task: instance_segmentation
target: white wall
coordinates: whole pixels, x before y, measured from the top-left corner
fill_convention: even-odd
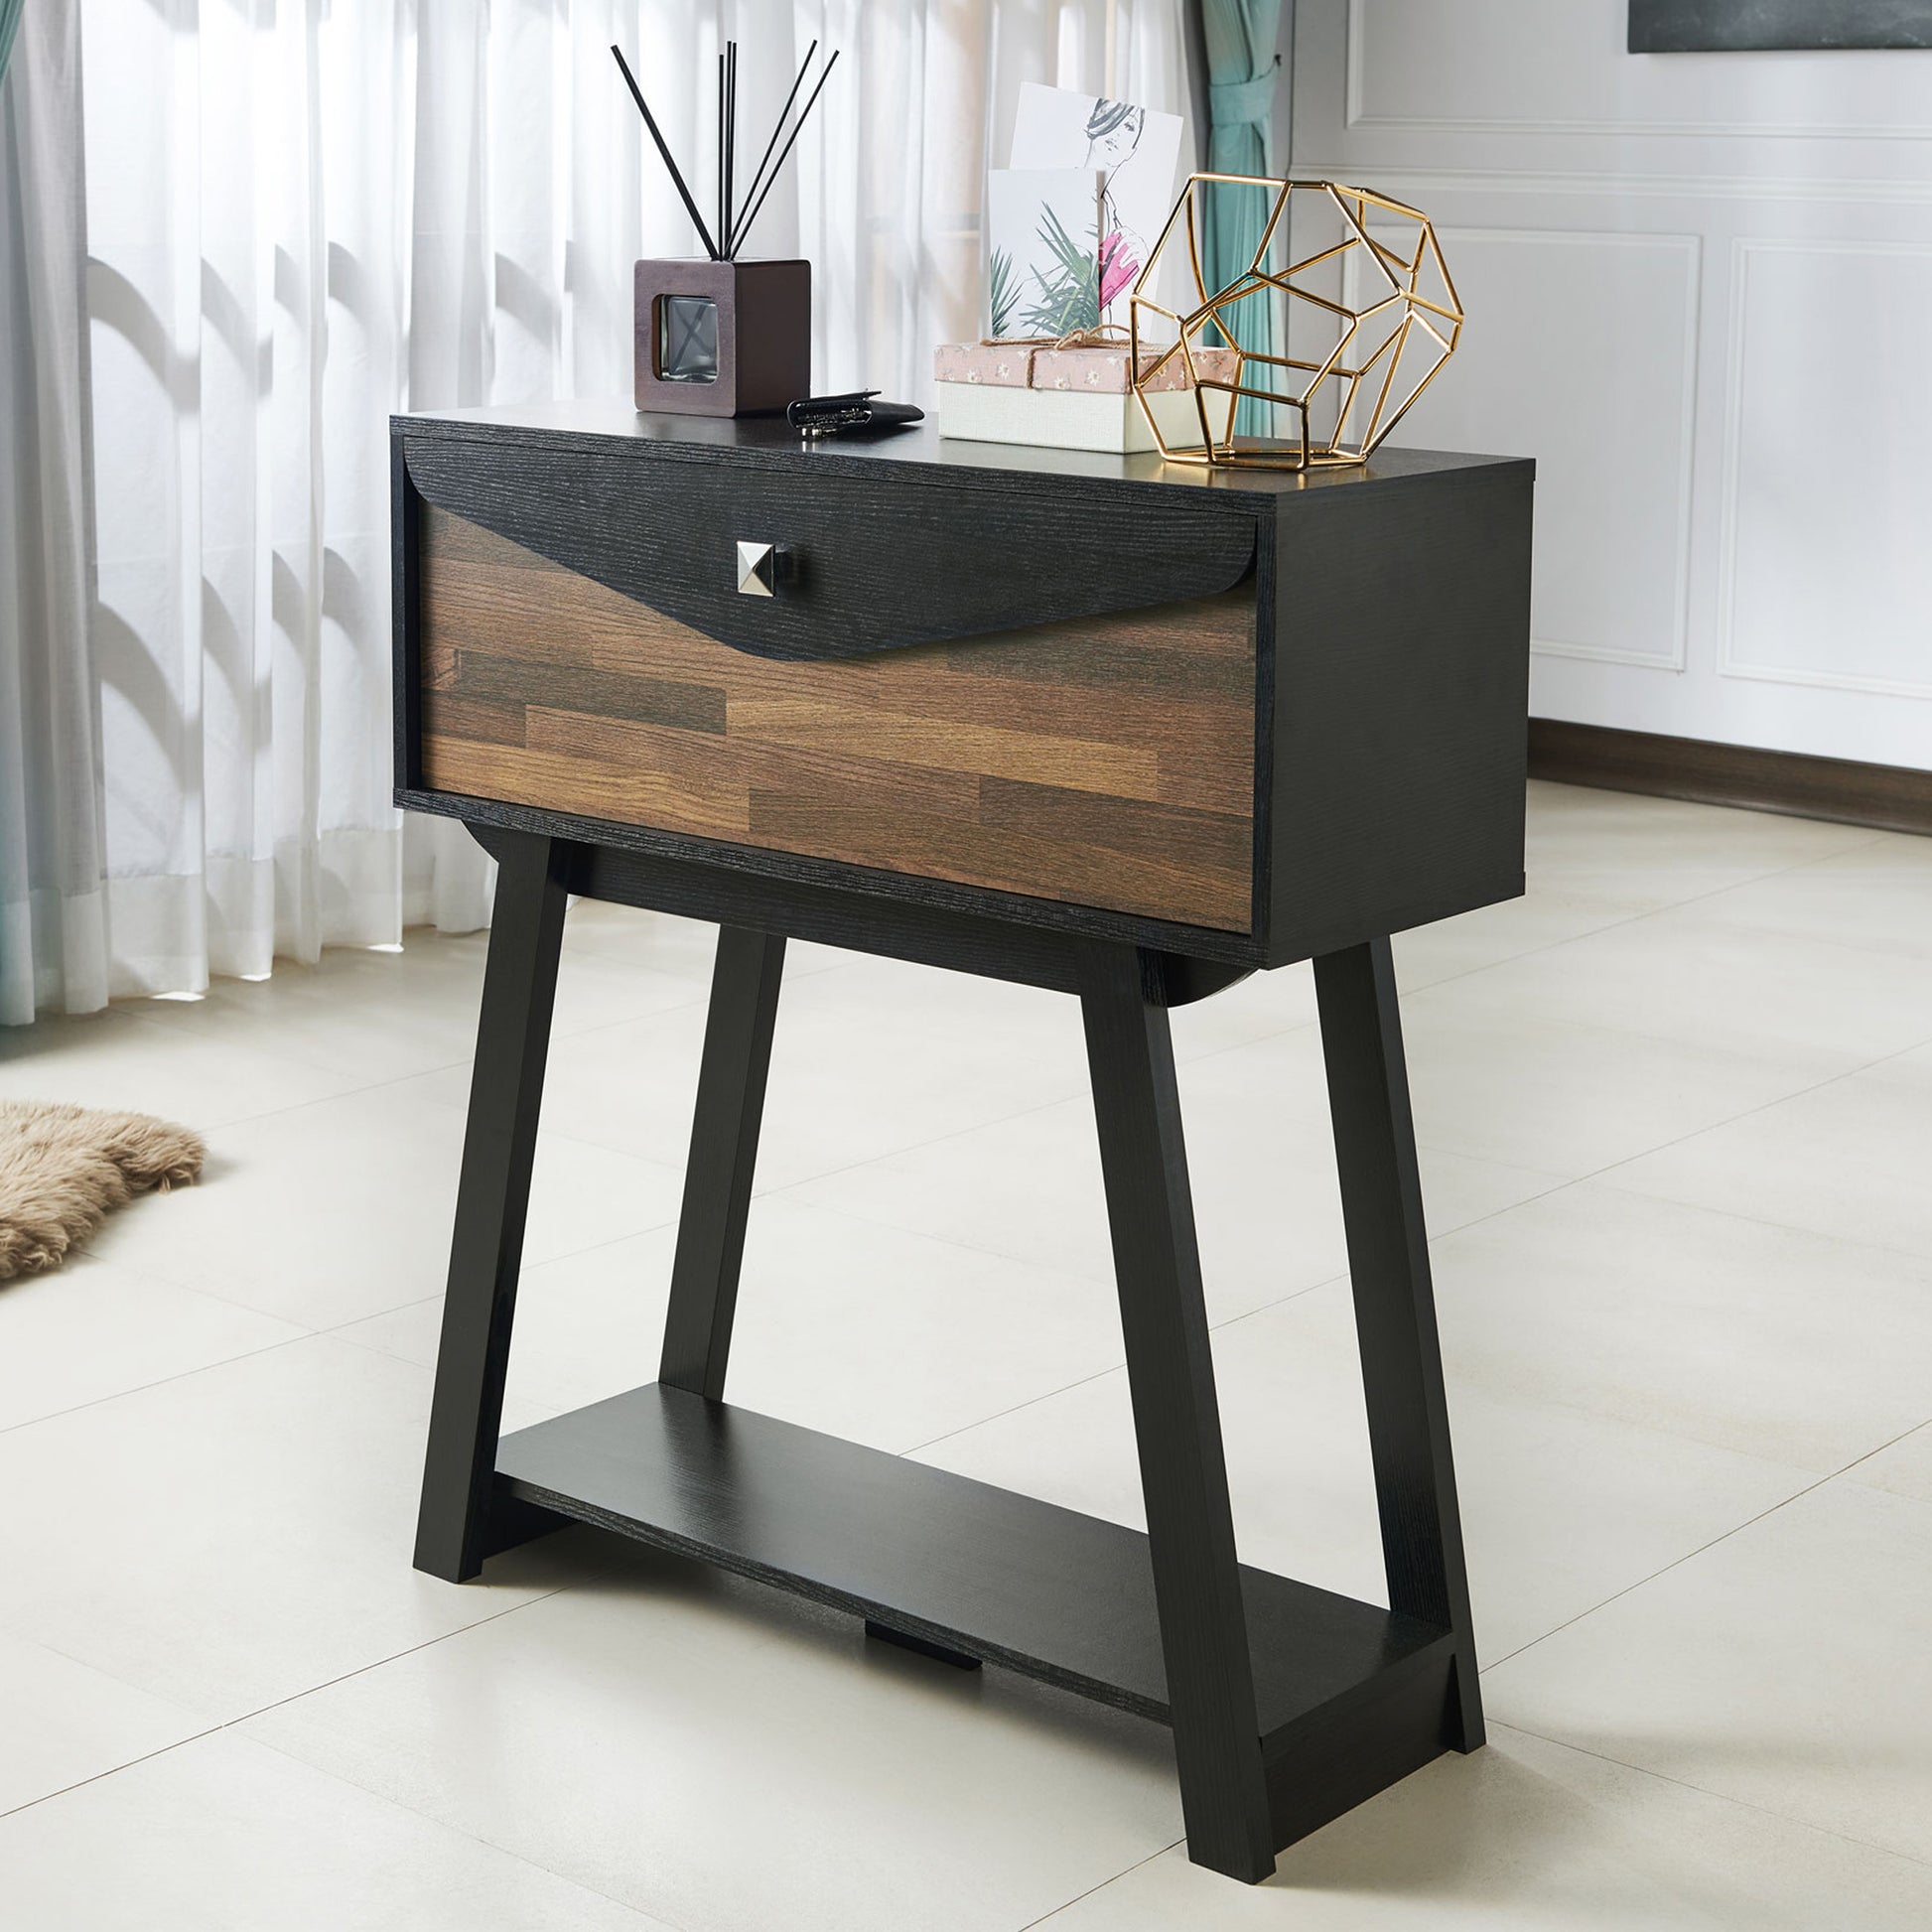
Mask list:
[[[1624,53],[1625,0],[1301,0],[1294,49],[1293,170],[1388,190],[1434,215],[1470,318],[1461,353],[1397,434],[1409,443],[1535,455],[1539,462],[1532,711],[1541,716],[1932,769],[1932,53],[1632,57]]]

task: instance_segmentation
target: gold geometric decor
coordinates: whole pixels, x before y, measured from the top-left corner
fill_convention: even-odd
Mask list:
[[[1325,182],[1196,173],[1190,177],[1130,294],[1130,369],[1139,370],[1135,390],[1163,457],[1178,464],[1303,470],[1364,463],[1433,380],[1456,346],[1464,317],[1432,223],[1421,211],[1369,191]],[[1275,197],[1252,262],[1229,286],[1209,295],[1200,264],[1201,190],[1220,184],[1268,189]],[[1180,446],[1163,437],[1142,385],[1178,355],[1194,388],[1200,442]],[[1183,315],[1162,306],[1147,293],[1177,229],[1184,234],[1197,306]],[[1286,297],[1287,333],[1279,353],[1242,344],[1256,333],[1238,306],[1272,291]],[[1235,398],[1270,404],[1289,418],[1286,437],[1261,439],[1233,434]],[[1194,355],[1211,329],[1237,350],[1233,380],[1201,376]],[[1179,339],[1141,367],[1144,319],[1158,316],[1176,326]],[[1277,231],[1290,211],[1293,240],[1307,252],[1279,272],[1264,266]],[[1228,400],[1214,411],[1222,432],[1210,427],[1206,391],[1221,391]]]

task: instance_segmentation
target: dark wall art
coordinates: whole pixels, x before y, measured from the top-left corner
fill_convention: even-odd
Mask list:
[[[1778,50],[1932,49],[1932,0],[1630,0],[1628,46],[1630,53],[1730,52]]]

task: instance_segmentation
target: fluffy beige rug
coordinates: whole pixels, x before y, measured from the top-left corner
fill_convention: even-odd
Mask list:
[[[94,1233],[107,1212],[142,1191],[194,1181],[202,1172],[206,1149],[201,1138],[189,1130],[146,1115],[92,1110],[58,1103],[0,1102],[0,1279],[57,1266],[70,1249]]]

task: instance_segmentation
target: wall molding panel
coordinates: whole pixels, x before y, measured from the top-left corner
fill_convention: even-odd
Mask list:
[[[1932,483],[1919,482],[1916,504],[1910,492],[1923,453],[1927,409],[1901,422],[1894,401],[1925,393],[1923,331],[1932,314],[1932,243],[1887,243],[1761,235],[1736,237],[1730,247],[1730,304],[1719,568],[1718,664],[1723,676],[1913,699],[1932,699],[1932,678],[1753,659],[1739,641],[1741,524],[1750,507],[1742,500],[1747,483],[1772,471],[1793,486],[1816,485],[1820,500],[1790,520],[1811,525],[1812,542],[1770,540],[1758,546],[1760,575],[1769,575],[1779,560],[1824,565],[1819,549],[1828,550],[1839,564],[1808,598],[1790,584],[1763,592],[1759,603],[1794,603],[1811,617],[1811,633],[1827,646],[1845,633],[1825,629],[1870,579],[1858,565],[1861,543],[1883,556],[1899,554],[1887,540],[1885,509],[1921,532],[1932,531]],[[1792,322],[1788,308],[1752,309],[1752,263],[1809,256],[1820,262],[1910,263],[1922,288],[1905,292],[1897,312],[1918,318],[1919,334],[1898,345],[1911,366],[1875,369],[1872,342],[1859,334],[1860,313],[1838,317],[1824,344],[1804,344],[1796,376],[1818,361],[1818,387],[1806,389],[1787,378],[1769,399],[1771,413],[1790,424],[1793,411],[1810,401],[1821,414],[1809,428],[1800,424],[1782,461],[1747,463],[1744,443],[1752,425],[1752,325],[1755,314]],[[1932,567],[1919,587],[1901,586],[1893,601],[1923,639],[1919,659],[1932,673]],[[1834,395],[1820,393],[1834,368],[1849,387],[1863,372],[1870,426],[1833,421]],[[1876,469],[1881,502],[1834,527],[1831,512]]]
[[[1365,165],[1359,157],[1332,160],[1298,154],[1294,166],[1299,176],[1347,182],[1352,171],[1373,175],[1373,185],[1384,189],[1433,188],[1463,196],[1612,198],[1620,202],[1664,201],[1678,203],[1740,201],[1756,205],[1793,202],[1825,204],[1850,208],[1887,203],[1932,207],[1932,156],[1921,179],[1882,181],[1861,178],[1821,179],[1814,177],[1766,175],[1701,177],[1658,174],[1623,176],[1587,172]]]
[[[1536,456],[1540,464],[1532,709],[1541,717],[1591,728],[1932,772],[1932,54],[1844,51],[1686,57],[1627,53],[1628,0],[1299,0],[1294,30],[1293,172],[1377,187],[1431,213],[1470,312],[1463,349],[1397,434],[1413,443]],[[1569,326],[1570,352],[1547,352],[1553,331]]]
[[[1697,421],[1702,241],[1692,233],[1438,222],[1437,231],[1473,323],[1454,373],[1475,375],[1463,392],[1446,375],[1405,420],[1401,434],[1417,444],[1463,448],[1486,433],[1499,450],[1543,441],[1538,484],[1539,547],[1531,648],[1538,654],[1679,673],[1686,663],[1690,618],[1692,484]],[[1629,397],[1619,388],[1604,391],[1586,420],[1563,408],[1575,389],[1575,361],[1608,358],[1649,325],[1655,338],[1672,340],[1681,364],[1673,394],[1666,384],[1653,399],[1673,402],[1675,414],[1653,433],[1631,436]],[[1652,250],[1668,264],[1649,310],[1616,315],[1617,292],[1638,285],[1624,255]],[[1642,499],[1633,521],[1639,536],[1621,558],[1605,558],[1596,538],[1614,500]],[[1498,291],[1480,263],[1481,250],[1539,251],[1544,259]],[[1619,614],[1632,634],[1628,642],[1588,634],[1591,623],[1605,612]],[[1472,397],[1485,403],[1480,421],[1465,408]],[[1631,589],[1648,611],[1647,619],[1629,607]],[[1557,253],[1598,257],[1557,265]],[[1492,324],[1499,314],[1516,326],[1499,335]],[[1552,445],[1550,425],[1560,422],[1568,433]],[[1482,332],[1486,284],[1492,328]]]

